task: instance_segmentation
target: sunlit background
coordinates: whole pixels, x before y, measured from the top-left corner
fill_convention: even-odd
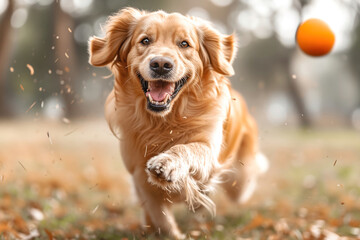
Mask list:
[[[127,6],[131,6],[151,11],[161,9],[170,12],[174,11],[203,18],[211,21],[218,30],[224,34],[237,33],[239,50],[234,64],[236,75],[231,78],[233,86],[244,95],[252,112],[262,126],[277,126],[350,127],[360,130],[360,37],[359,10],[360,0],[240,0],[158,1],[79,0],[0,0],[0,116],[8,118],[50,118],[59,120],[102,116],[104,100],[111,88],[113,80],[108,70],[95,68],[88,64],[87,42],[90,36],[104,36],[102,28],[108,16]],[[323,57],[311,57],[306,55],[296,46],[295,35],[299,23],[311,17],[320,18],[326,22],[336,35],[336,41],[332,53]]]

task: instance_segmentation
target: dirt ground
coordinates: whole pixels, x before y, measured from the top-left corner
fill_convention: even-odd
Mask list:
[[[117,140],[112,135],[103,119],[71,121],[65,118],[60,122],[30,120],[0,121],[0,240],[5,239],[152,239],[157,237],[145,235],[141,229],[141,211],[131,186],[130,176],[125,170],[121,160]],[[250,202],[242,206],[231,203],[224,197],[221,189],[213,196],[217,204],[217,216],[213,219],[207,212],[189,213],[185,205],[176,206],[174,210],[181,229],[187,233],[188,239],[360,239],[360,133],[350,129],[300,130],[286,126],[276,129],[261,129],[260,140],[263,151],[268,157],[271,163],[270,171],[260,179],[259,187]]]

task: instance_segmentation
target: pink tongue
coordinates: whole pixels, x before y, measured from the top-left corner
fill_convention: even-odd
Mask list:
[[[148,93],[151,95],[152,99],[158,102],[162,102],[166,97],[166,96],[168,93],[171,97],[172,91],[172,87],[171,89],[172,84],[167,82],[161,81],[157,81],[155,82],[149,82],[150,86],[150,90]]]

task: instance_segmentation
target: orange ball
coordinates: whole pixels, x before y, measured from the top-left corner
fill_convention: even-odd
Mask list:
[[[314,56],[322,56],[330,52],[334,44],[335,40],[335,35],[329,27],[324,21],[318,19],[309,19],[304,22],[300,24],[297,30],[296,35],[297,44],[298,44],[302,51],[309,55]]]

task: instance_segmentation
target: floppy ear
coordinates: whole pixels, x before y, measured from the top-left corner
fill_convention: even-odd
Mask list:
[[[202,24],[200,27],[200,56],[205,64],[210,64],[214,71],[215,71],[226,76],[230,76],[234,75],[234,70],[232,64],[236,51],[236,43],[235,34],[229,35],[223,35],[219,33],[206,24]]]
[[[95,66],[104,66],[108,64],[113,62],[118,55],[119,62],[126,62],[126,58],[127,54],[130,49],[130,38],[133,30],[138,20],[138,19],[145,13],[133,8],[127,8],[123,9],[113,16],[109,17],[106,26],[106,36],[103,38],[95,37],[91,37],[89,41],[89,55],[90,53],[89,63]]]

